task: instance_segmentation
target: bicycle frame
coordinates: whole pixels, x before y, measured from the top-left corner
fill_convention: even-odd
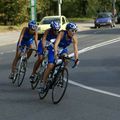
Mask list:
[[[60,59],[62,60],[58,63],[56,63],[51,73],[51,75],[50,73],[48,80],[49,78],[51,82],[50,86],[51,88],[54,83],[55,83],[57,74],[59,74],[59,73],[62,69],[66,68],[66,59],[74,61],[73,60],[73,59],[69,57],[62,56]],[[56,73],[55,74],[55,72],[56,72]]]

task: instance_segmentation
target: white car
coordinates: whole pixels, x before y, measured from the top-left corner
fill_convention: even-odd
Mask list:
[[[39,32],[38,32],[40,36],[44,34],[42,33],[44,33],[46,29],[50,28],[50,25],[51,21],[55,21],[59,22],[61,27],[60,30],[65,30],[66,26],[66,25],[68,22],[67,18],[64,16],[59,17],[61,16],[45,16],[38,24]]]

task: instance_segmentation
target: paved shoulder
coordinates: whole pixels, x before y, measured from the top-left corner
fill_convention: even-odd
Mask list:
[[[20,33],[20,31],[14,31],[12,32],[8,32],[0,33],[0,46],[3,46],[16,43],[18,40]]]

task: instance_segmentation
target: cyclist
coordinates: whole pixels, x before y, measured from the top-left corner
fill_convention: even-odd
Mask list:
[[[17,44],[16,53],[15,57],[12,64],[12,68],[9,78],[12,79],[13,79],[14,75],[15,68],[19,58],[20,54],[19,46],[26,46],[30,48],[33,48],[33,42],[35,39],[35,44],[37,49],[38,43],[38,33],[37,32],[38,28],[35,21],[33,20],[32,20],[28,23],[28,27],[24,27],[22,30]],[[27,55],[27,59],[28,58],[31,56],[32,52],[33,51],[28,51]]]
[[[51,60],[51,64],[48,64],[47,68],[44,73],[43,78],[43,85],[41,89],[41,93],[45,93],[44,92],[46,88],[47,79],[51,70],[53,69],[55,61],[56,58],[57,60],[58,54],[64,55],[63,54],[65,55],[66,53],[68,56],[68,50],[67,48],[72,42],[73,44],[75,59],[75,65],[79,64],[78,55],[78,42],[77,37],[75,33],[77,32],[77,28],[76,24],[72,23],[68,23],[66,26],[66,30],[64,32],[63,30],[59,32],[59,33],[55,42],[54,48],[54,52],[51,54],[54,54],[50,56],[52,56]],[[61,49],[63,50],[59,53],[58,51],[58,48]]]
[[[43,60],[43,56],[44,52],[46,49],[45,48],[46,42],[51,40],[52,39],[56,39],[57,36],[60,28],[60,26],[59,22],[53,21],[52,21],[50,25],[50,28],[45,31],[43,36],[38,45],[38,58],[34,65],[32,73],[30,77],[30,82],[34,82],[34,79],[36,72],[38,69]],[[51,57],[52,54],[51,54],[53,51],[53,47],[50,47],[48,53],[49,53],[48,56],[48,62],[49,64],[48,65],[52,64],[51,63],[51,59],[52,55]]]

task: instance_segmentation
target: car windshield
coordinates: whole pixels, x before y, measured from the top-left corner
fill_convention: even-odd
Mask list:
[[[109,14],[100,14],[99,13],[98,18],[107,18],[112,16]]]
[[[39,23],[44,24],[49,24],[53,21],[56,21],[60,23],[60,18],[45,18]]]

